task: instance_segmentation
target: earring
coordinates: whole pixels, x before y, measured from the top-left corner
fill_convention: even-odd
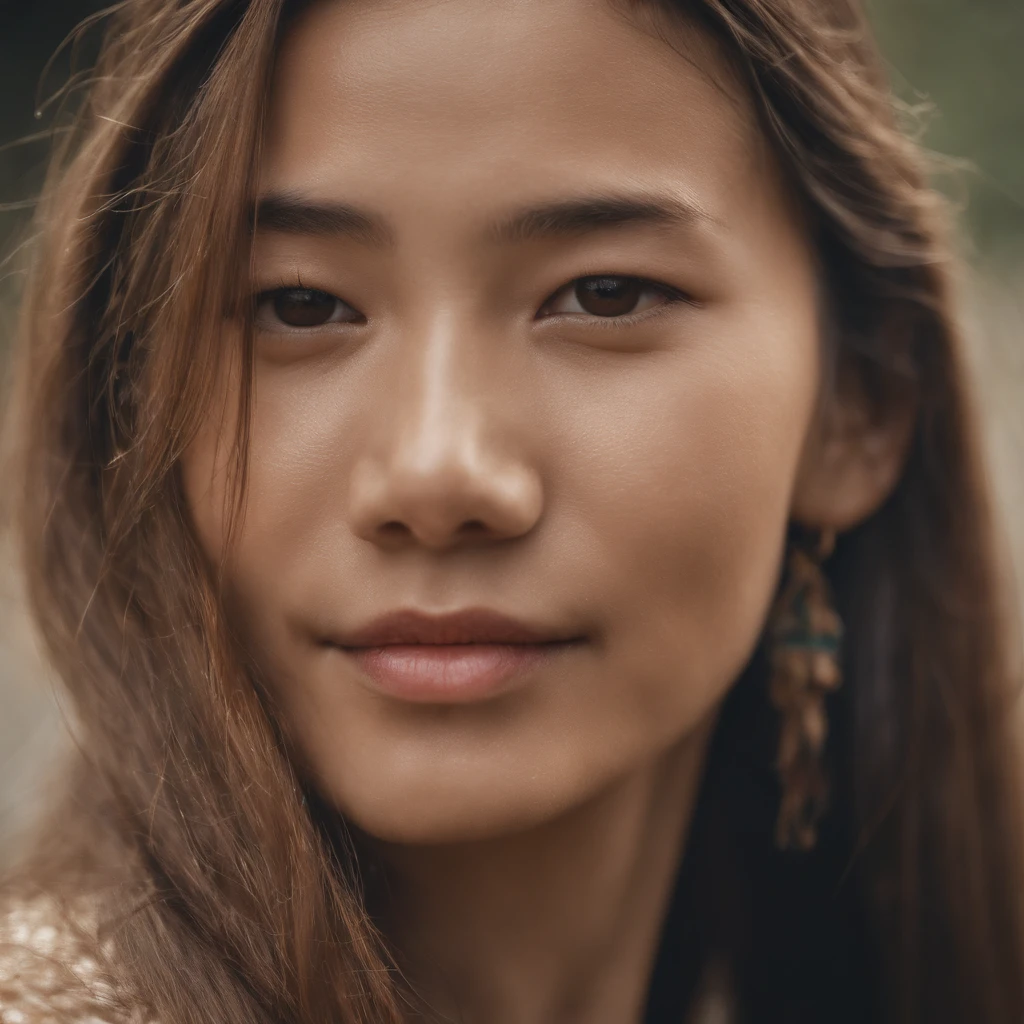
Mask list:
[[[833,552],[836,531],[824,530],[812,544],[790,542],[785,577],[770,618],[769,633],[771,638],[769,696],[781,717],[776,767],[781,785],[781,800],[776,827],[776,844],[779,848],[808,850],[817,843],[817,823],[827,804],[828,784],[822,760],[827,731],[824,695],[837,689],[842,681],[838,654],[843,627],[835,609],[821,563]]]

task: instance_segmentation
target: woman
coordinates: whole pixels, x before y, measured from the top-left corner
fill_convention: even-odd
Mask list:
[[[1008,722],[1013,694],[1010,620],[994,556],[989,501],[951,302],[940,203],[923,182],[920,153],[898,130],[877,56],[854,0],[566,0],[316,3],[132,0],[115,14],[80,132],[48,185],[18,367],[18,526],[36,616],[75,711],[77,755],[32,856],[8,886],[5,1020],[623,1022],[690,1020],[1008,1022],[1024,1017],[1017,778]]]

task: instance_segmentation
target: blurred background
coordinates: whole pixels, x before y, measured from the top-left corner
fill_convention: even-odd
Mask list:
[[[960,165],[936,176],[936,184],[951,195],[961,209],[961,250],[966,260],[963,287],[968,334],[987,419],[987,440],[1007,531],[1008,554],[1015,562],[1018,580],[1024,580],[1024,69],[1024,0],[873,0],[869,6],[886,53],[895,90],[908,105],[924,108],[925,144]],[[79,21],[107,5],[91,0],[0,0],[0,371],[6,368],[33,197],[39,192],[53,126],[67,121],[59,99],[53,99],[75,69],[87,69],[95,51],[95,33],[53,55]],[[60,717],[22,605],[9,547],[0,536],[0,853],[27,820],[60,745]],[[0,476],[0,490],[11,485]]]

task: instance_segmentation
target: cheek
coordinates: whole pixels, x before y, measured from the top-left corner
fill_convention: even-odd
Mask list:
[[[643,386],[603,402],[589,432],[602,434],[607,443],[590,448],[594,462],[578,469],[580,528],[589,532],[589,543],[608,572],[606,591],[614,603],[607,648],[612,664],[610,678],[633,680],[615,699],[620,717],[638,736],[678,735],[708,712],[741,670],[758,640],[775,587],[797,468],[817,389],[816,334],[810,325],[798,325],[776,339],[749,327],[679,360],[660,374],[644,376]],[[756,346],[735,342],[746,337],[757,338]]]

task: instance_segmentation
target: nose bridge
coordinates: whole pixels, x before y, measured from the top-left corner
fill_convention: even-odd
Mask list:
[[[374,541],[412,539],[428,547],[446,547],[472,537],[508,537],[527,532],[539,517],[542,501],[539,478],[528,461],[500,393],[508,384],[508,378],[488,355],[501,353],[496,341],[484,339],[467,316],[450,307],[433,310],[395,340],[387,370],[396,380],[390,404],[379,411],[381,430],[377,447],[357,466],[352,483],[352,520],[357,534]]]
[[[410,330],[401,347],[404,368],[396,405],[391,457],[396,471],[425,476],[460,474],[470,469],[482,454],[478,449],[488,441],[484,435],[496,425],[485,422],[486,389],[479,343],[474,345],[470,327],[449,307],[437,311],[417,329]]]

